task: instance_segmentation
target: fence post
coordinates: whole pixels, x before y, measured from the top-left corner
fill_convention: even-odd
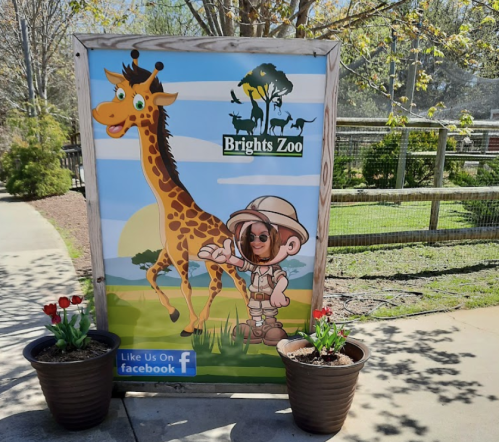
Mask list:
[[[405,173],[407,156],[409,136],[409,129],[402,129],[402,130],[398,163],[397,171],[396,184],[396,189],[401,189],[404,187],[405,177]]]
[[[447,142],[448,133],[448,129],[440,129],[439,134],[437,152],[435,163],[434,182],[434,187],[439,188],[443,186],[443,181],[445,161],[446,146]],[[429,230],[437,230],[439,214],[440,201],[434,201],[432,202],[430,219]]]

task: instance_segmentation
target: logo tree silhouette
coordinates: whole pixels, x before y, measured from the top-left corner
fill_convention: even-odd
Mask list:
[[[270,63],[264,63],[255,68],[249,73],[239,82],[238,87],[246,84],[251,88],[255,89],[262,98],[266,105],[264,134],[268,134],[269,113],[270,105],[274,100],[290,93],[293,89],[293,85],[286,76],[284,72],[276,70],[276,66]]]

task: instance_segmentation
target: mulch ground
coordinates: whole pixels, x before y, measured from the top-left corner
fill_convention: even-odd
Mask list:
[[[80,251],[80,257],[73,259],[73,263],[78,277],[90,276],[92,272],[90,252],[90,245],[87,219],[86,202],[82,193],[75,191],[70,191],[64,195],[51,197],[28,202],[47,219],[56,224],[57,227],[62,229],[69,233],[71,241],[76,248]]]

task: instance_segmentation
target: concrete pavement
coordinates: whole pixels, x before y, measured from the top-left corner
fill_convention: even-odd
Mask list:
[[[458,441],[499,442],[499,307],[432,315],[406,320],[357,324],[352,327],[352,336],[365,341],[371,347],[372,355],[361,374],[353,404],[343,429],[336,436],[322,436],[307,434],[295,426],[285,395],[205,395],[201,397],[130,393],[123,399],[113,399],[109,416],[99,427],[81,432],[67,432],[53,421],[47,408],[34,371],[22,356],[22,348],[31,340],[46,333],[42,305],[55,301],[61,295],[79,290],[74,269],[63,242],[53,227],[28,204],[15,201],[0,187],[0,415],[0,441],[60,441],[77,442],[81,441],[160,442],[170,441],[195,442],[221,441],[246,442],[328,441],[343,442],[435,442]]]

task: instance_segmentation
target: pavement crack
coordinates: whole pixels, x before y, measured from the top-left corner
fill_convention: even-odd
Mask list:
[[[125,398],[124,396],[121,400],[129,423],[129,425],[132,431],[134,439],[135,442],[139,442],[138,438],[136,433],[129,413],[125,403]]]

